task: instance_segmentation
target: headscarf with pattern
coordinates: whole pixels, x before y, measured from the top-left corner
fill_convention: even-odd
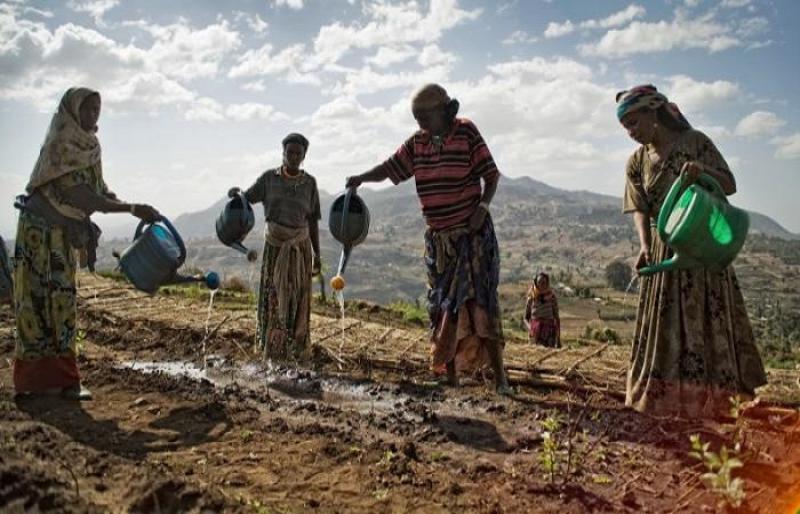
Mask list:
[[[616,94],[617,108],[617,116],[620,121],[627,114],[645,108],[656,110],[664,105],[667,113],[677,122],[677,124],[686,128],[692,127],[683,115],[675,103],[670,102],[665,95],[657,91],[657,88],[650,84],[636,86],[628,90],[622,91]]]
[[[99,179],[102,180],[101,161],[101,148],[94,131],[85,131],[80,124],[80,107],[83,101],[90,96],[99,93],[87,88],[78,87],[68,89],[62,97],[57,112],[54,114],[39,156],[26,189],[29,194],[41,186],[73,171],[94,166]]]

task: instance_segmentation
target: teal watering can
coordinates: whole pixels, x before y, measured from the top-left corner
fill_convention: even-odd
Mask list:
[[[214,271],[198,276],[184,276],[177,273],[178,268],[184,263],[186,256],[186,250],[183,240],[168,219],[162,218],[159,222],[150,224],[144,230],[146,223],[141,221],[135,231],[133,243],[118,258],[120,270],[133,285],[140,290],[152,294],[156,292],[160,286],[172,283],[197,282],[203,282],[211,289],[216,289],[220,286],[219,276]]]
[[[341,276],[344,272],[353,247],[363,242],[368,235],[370,219],[369,211],[365,203],[356,193],[356,188],[349,188],[346,193],[341,195],[335,199],[331,206],[329,214],[329,230],[334,238],[344,246],[340,258],[337,275]]]
[[[718,182],[709,175],[703,174],[698,177],[697,182],[684,188],[685,179],[682,174],[672,186],[660,210],[657,222],[657,229],[662,241],[670,247],[674,253],[672,257],[659,263],[640,269],[638,274],[644,276],[666,271],[683,269],[706,268],[722,269],[732,262],[743,246],[749,229],[749,216],[747,212],[729,204],[725,194]]]
[[[248,250],[242,243],[246,236],[252,229],[255,223],[255,216],[252,207],[243,193],[239,190],[228,202],[216,220],[215,226],[218,239],[224,244],[246,255],[249,261],[254,262],[258,257],[258,253],[254,250]]]

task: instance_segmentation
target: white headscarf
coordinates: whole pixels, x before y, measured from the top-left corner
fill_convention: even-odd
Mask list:
[[[99,93],[87,88],[69,88],[64,94],[56,113],[54,114],[39,156],[26,189],[29,194],[41,186],[73,171],[95,166],[98,179],[102,180],[101,161],[101,148],[94,130],[86,131],[81,127],[79,110],[82,102],[90,96]]]

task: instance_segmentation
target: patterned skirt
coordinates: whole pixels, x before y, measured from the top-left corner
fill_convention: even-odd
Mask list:
[[[276,243],[276,237],[283,239],[291,239],[292,233],[280,234],[286,228],[272,225],[267,229],[271,231],[265,242],[258,296],[256,345],[266,359],[281,361],[301,361],[306,359],[310,350],[311,277],[310,272],[312,255],[310,243],[307,237],[284,257],[289,261],[279,265],[279,258],[282,246]],[[275,273],[282,273],[288,275],[280,278]],[[280,284],[286,284],[281,289]]]
[[[561,348],[560,335],[560,329],[558,321],[554,319],[537,319],[535,318],[530,321],[529,332],[529,342],[531,343],[553,348]]]
[[[38,392],[50,389],[79,386],[80,378],[76,361],[76,262],[74,249],[70,247],[61,228],[52,227],[39,217],[23,211],[19,219],[15,248],[14,279],[14,295],[16,326],[16,345],[14,367],[14,377],[15,389],[19,392]]]
[[[487,214],[484,224],[477,232],[471,232],[465,227],[436,231],[429,229],[425,235],[425,258],[429,287],[427,299],[430,322],[432,350],[432,370],[437,373],[445,373],[448,362],[454,362],[457,371],[472,371],[487,366],[489,362],[488,344],[504,345],[498,293],[500,257],[498,245],[491,217]]]
[[[731,266],[723,270],[701,269],[661,273],[642,279],[631,360],[627,381],[626,404],[638,410],[657,414],[701,417],[727,413],[730,406],[729,398],[738,394],[747,397],[753,395],[755,388],[766,383],[766,374],[756,346],[741,290]],[[653,257],[658,263],[673,254],[661,241],[657,233],[653,231]]]

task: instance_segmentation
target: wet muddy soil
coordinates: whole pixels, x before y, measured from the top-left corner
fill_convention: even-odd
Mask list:
[[[312,318],[316,358],[302,366],[264,363],[253,350],[253,318],[247,310],[226,302],[215,308],[206,332],[206,302],[202,299],[146,297],[116,283],[83,276],[80,309],[82,374],[95,399],[80,404],[55,397],[13,397],[10,360],[13,356],[12,317],[8,307],[0,308],[0,512],[23,512],[718,512],[721,495],[710,493],[698,477],[705,469],[689,456],[689,435],[698,434],[716,450],[742,441],[744,467],[735,472],[744,480],[744,512],[789,512],[800,495],[800,420],[796,409],[784,407],[757,408],[735,420],[704,421],[655,418],[627,411],[619,400],[620,378],[603,379],[624,365],[624,351],[612,351],[575,368],[581,382],[519,380],[515,395],[500,398],[477,376],[456,390],[434,383],[425,366],[424,330],[354,319],[342,340],[341,323],[323,313]],[[561,354],[536,365],[552,377],[592,349],[577,348],[570,358],[560,362]],[[521,369],[543,358],[509,344],[509,364]],[[558,442],[547,466],[547,440]]]

